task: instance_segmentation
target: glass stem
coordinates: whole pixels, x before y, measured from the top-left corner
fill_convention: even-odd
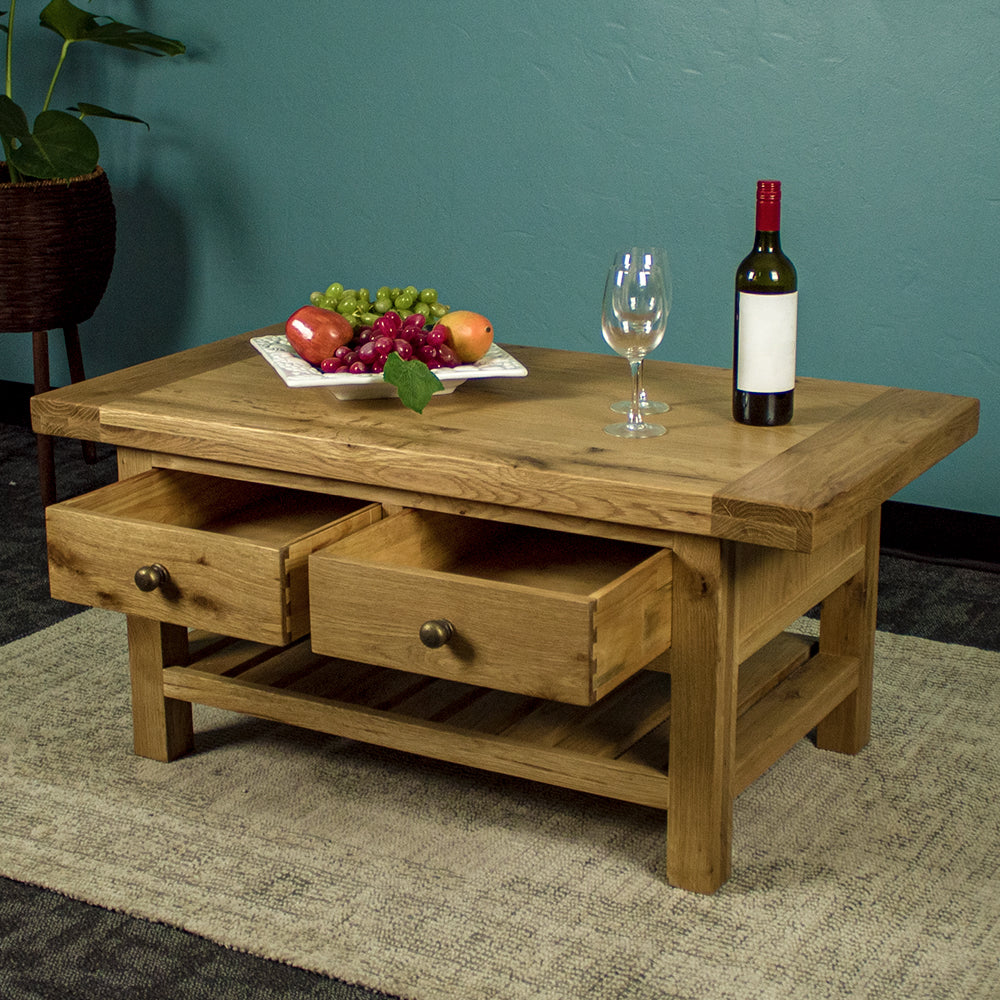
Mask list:
[[[639,376],[638,374],[639,384],[638,397],[640,408],[647,400],[643,379],[643,359],[640,359],[639,364]]]
[[[640,398],[641,384],[641,360],[629,360],[632,378],[632,398],[628,418],[628,424],[636,426],[643,424],[642,418]]]

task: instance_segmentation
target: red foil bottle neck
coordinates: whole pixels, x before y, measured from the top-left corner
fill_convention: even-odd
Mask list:
[[[761,232],[776,232],[780,230],[781,185],[780,181],[770,180],[759,180],[757,184],[756,219],[756,231]]]

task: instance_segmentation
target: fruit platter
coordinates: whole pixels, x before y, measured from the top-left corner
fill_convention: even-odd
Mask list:
[[[322,386],[330,389],[336,398],[343,400],[380,398],[390,398],[398,395],[398,387],[384,380],[382,373],[324,373],[302,358],[292,347],[285,335],[277,334],[251,338],[251,344],[269,363],[288,386],[293,388]],[[449,394],[468,379],[500,377],[521,377],[527,375],[527,369],[511,355],[497,344],[492,344],[483,358],[473,363],[444,369],[432,369],[443,385],[435,394]]]
[[[312,292],[309,304],[299,307],[285,322],[285,333],[251,338],[251,343],[289,387],[321,386],[329,388],[339,400],[398,397],[403,404],[420,413],[433,395],[450,393],[470,378],[515,377],[525,376],[528,370],[493,341],[493,326],[486,317],[468,310],[453,310],[439,302],[436,289],[380,287],[373,300],[368,289],[346,289],[337,281],[324,292]]]

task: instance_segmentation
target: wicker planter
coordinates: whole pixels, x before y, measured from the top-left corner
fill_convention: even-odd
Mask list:
[[[79,324],[92,316],[105,292],[112,269],[115,250],[115,210],[107,177],[100,166],[93,173],[66,181],[35,181],[17,185],[9,183],[6,165],[0,163],[0,332],[17,332],[46,330]]]

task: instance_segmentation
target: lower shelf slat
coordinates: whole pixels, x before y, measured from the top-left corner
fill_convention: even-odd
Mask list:
[[[163,671],[165,697],[208,705],[404,751],[662,809],[669,806],[670,674],[642,671],[592,707],[575,706],[316,655],[303,643],[264,652],[258,644],[244,645],[245,667],[241,670],[237,646],[202,644],[191,666],[172,666]],[[741,665],[733,791],[745,788],[852,692],[857,683],[858,663],[850,658],[814,653],[815,641],[806,637],[784,633]]]
[[[190,668],[170,667],[163,672],[166,697],[199,703],[421,755],[664,809],[669,805],[669,780],[663,772],[651,767],[518,742],[507,738],[460,729],[447,723],[409,717],[369,707],[286,691],[233,678],[222,678]]]
[[[748,786],[810,731],[857,688],[860,664],[857,658],[819,653],[748,709],[737,721],[734,790],[737,794]]]

